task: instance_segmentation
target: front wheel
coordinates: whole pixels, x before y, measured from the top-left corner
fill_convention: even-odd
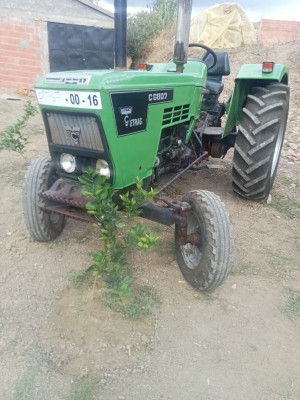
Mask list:
[[[65,217],[51,212],[44,211],[38,206],[43,205],[44,201],[39,195],[39,193],[49,189],[58,177],[57,176],[51,159],[47,158],[38,158],[32,162],[26,174],[23,189],[23,212],[26,225],[29,232],[33,239],[41,242],[45,242],[53,240],[61,233],[65,225]]]
[[[196,234],[198,243],[195,245],[188,243],[184,245],[177,245],[177,239],[180,234],[180,229],[176,224],[175,229],[176,256],[179,267],[184,277],[190,285],[201,291],[209,291],[219,286],[226,278],[231,268],[233,244],[232,231],[228,213],[226,212],[225,207],[218,196],[211,192],[202,190],[204,191],[193,191],[189,192],[184,196],[183,201],[187,202],[191,205],[192,209],[187,218],[187,235]]]
[[[289,88],[285,84],[274,83],[264,87],[253,87],[248,97],[243,111],[235,146],[234,152],[232,173],[233,191],[247,199],[254,200],[266,200],[273,185],[280,157],[287,122],[289,103]]]

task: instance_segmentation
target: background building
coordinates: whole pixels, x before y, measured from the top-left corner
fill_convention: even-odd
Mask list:
[[[114,17],[112,13],[101,8],[86,0],[50,0],[43,2],[36,0],[0,0],[0,87],[14,89],[22,87],[32,87],[37,77],[50,71],[86,69],[114,68]]]

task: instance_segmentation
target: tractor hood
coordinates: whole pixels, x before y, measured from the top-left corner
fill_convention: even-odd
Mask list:
[[[90,91],[105,90],[119,91],[126,90],[141,90],[146,88],[161,88],[162,84],[166,87],[195,86],[204,86],[206,75],[206,71],[203,69],[202,73],[186,73],[182,74],[174,72],[155,72],[143,71],[121,70],[93,70],[71,71],[51,73],[39,78],[35,86],[38,89],[90,90]]]

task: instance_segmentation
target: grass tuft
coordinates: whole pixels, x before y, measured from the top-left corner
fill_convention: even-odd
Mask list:
[[[291,200],[286,198],[282,196],[276,198],[272,200],[271,206],[277,211],[282,214],[286,216],[287,218],[292,219],[300,218],[300,201],[296,200]]]
[[[73,382],[71,388],[71,392],[67,399],[68,400],[91,400],[95,398],[94,396],[96,387],[96,383],[85,378],[81,378],[75,382]]]
[[[68,278],[70,282],[71,282],[76,289],[80,290],[86,282],[88,277],[90,276],[86,270],[84,271],[79,271],[71,270],[69,271],[68,272]]]
[[[158,294],[154,289],[147,286],[142,286],[138,287],[136,286],[132,296],[127,298],[115,297],[110,297],[108,294],[105,299],[105,305],[115,311],[120,313],[127,318],[133,320],[137,320],[153,314],[155,309],[162,303]]]
[[[280,308],[283,313],[287,316],[292,319],[296,318],[300,318],[300,292],[290,289],[288,291],[288,298],[285,304]]]

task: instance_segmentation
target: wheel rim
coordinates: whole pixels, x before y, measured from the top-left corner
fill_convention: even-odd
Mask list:
[[[273,177],[276,171],[278,163],[280,156],[282,144],[283,139],[285,130],[284,128],[284,124],[281,123],[280,129],[278,134],[275,146],[274,153],[272,161],[271,172],[271,178]]]
[[[61,215],[51,212],[49,214],[49,218],[52,224],[54,224],[54,225],[60,222],[61,216]]]
[[[180,246],[181,250],[182,256],[186,265],[189,269],[193,270],[198,267],[201,259],[203,255],[202,248],[201,230],[201,226],[200,222],[197,217],[193,212],[188,218],[187,225],[187,234],[197,233],[198,239],[198,245],[193,245],[190,243]]]

